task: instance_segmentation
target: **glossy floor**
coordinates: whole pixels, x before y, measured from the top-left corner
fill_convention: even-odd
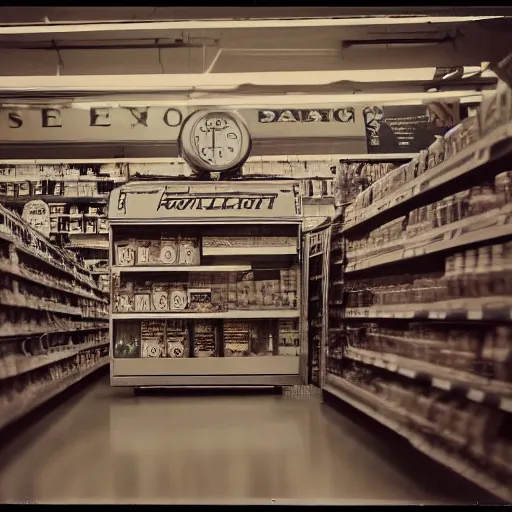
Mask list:
[[[48,503],[269,503],[272,498],[278,503],[300,502],[311,503],[437,503],[474,502],[478,493],[427,460],[419,459],[400,442],[361,424],[359,418],[350,417],[316,400],[291,400],[272,395],[194,395],[159,394],[135,397],[130,389],[110,388],[107,377],[102,377],[33,419],[0,448],[0,502],[11,503],[27,502]]]

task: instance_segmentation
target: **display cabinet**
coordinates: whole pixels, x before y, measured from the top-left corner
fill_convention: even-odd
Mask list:
[[[307,326],[308,354],[307,362],[308,366],[308,382],[320,388],[325,362],[324,358],[328,323],[327,310],[330,252],[330,240],[331,222],[327,220],[319,226],[305,233],[303,237],[303,251],[304,298],[305,308],[303,308],[304,321]]]
[[[301,234],[300,196],[296,181],[241,181],[133,182],[115,189],[110,195],[109,214],[111,257],[111,341],[112,345],[111,384],[117,386],[228,385],[288,385],[302,383],[305,377],[299,363],[300,355],[305,351],[300,324],[301,296],[300,238]]]

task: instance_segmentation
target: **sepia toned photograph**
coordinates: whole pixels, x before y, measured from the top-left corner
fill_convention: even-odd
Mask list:
[[[380,505],[511,505],[512,497],[512,7],[251,6],[0,6],[0,505]]]

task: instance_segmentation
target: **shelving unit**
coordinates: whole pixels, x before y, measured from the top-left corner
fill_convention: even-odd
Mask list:
[[[321,387],[322,369],[325,363],[323,355],[325,351],[326,339],[326,318],[324,314],[327,297],[327,285],[329,278],[328,256],[330,248],[330,221],[304,234],[304,264],[303,275],[308,277],[306,288],[307,295],[303,298],[308,306],[304,321],[309,325],[308,334],[308,382],[318,387]]]
[[[510,119],[512,92],[501,83],[494,96],[482,104],[479,115],[465,120],[409,163],[392,170],[367,187],[333,219],[331,247],[341,247],[346,256],[332,257],[329,307],[329,336],[324,391],[334,395],[405,437],[419,450],[509,503],[512,499],[512,167],[512,123]],[[332,269],[338,269],[340,275],[335,279]]]
[[[300,359],[305,350],[301,334],[301,278],[300,265],[301,207],[297,184],[292,181],[266,181],[248,180],[232,182],[132,182],[114,190],[110,195],[109,210],[112,285],[111,296],[111,337],[112,349],[111,384],[116,386],[231,385],[284,385],[301,383],[306,377],[301,370]]]
[[[21,214],[25,204],[37,199],[48,204],[50,212],[50,239],[60,246],[73,250],[88,269],[96,271],[95,276],[100,276],[102,271],[106,271],[108,264],[108,226],[106,212],[107,196],[113,188],[127,181],[128,173],[128,164],[120,163],[102,165],[97,163],[82,164],[78,163],[61,164],[5,163],[0,165],[0,203]],[[103,289],[108,289],[108,282],[103,278],[98,277],[97,281]]]
[[[72,254],[56,246],[25,222],[15,213],[0,205],[0,428],[4,427],[40,405],[95,370],[108,363],[108,295],[97,287],[91,273],[77,263]]]

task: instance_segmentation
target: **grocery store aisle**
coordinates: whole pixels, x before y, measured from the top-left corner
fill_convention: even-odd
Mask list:
[[[101,377],[34,420],[0,448],[0,502],[73,503],[168,503],[185,502],[208,503],[285,502],[292,500],[323,503],[341,502],[346,503],[454,503],[458,493],[471,502],[475,498],[466,490],[462,491],[441,472],[427,468],[425,477],[417,474],[418,461],[414,459],[406,463],[398,460],[409,456],[401,453],[398,445],[359,426],[354,420],[317,401],[287,400],[275,395],[253,395],[157,394],[135,397],[130,389],[111,389],[107,377]],[[451,489],[449,494],[443,491],[442,486]]]

